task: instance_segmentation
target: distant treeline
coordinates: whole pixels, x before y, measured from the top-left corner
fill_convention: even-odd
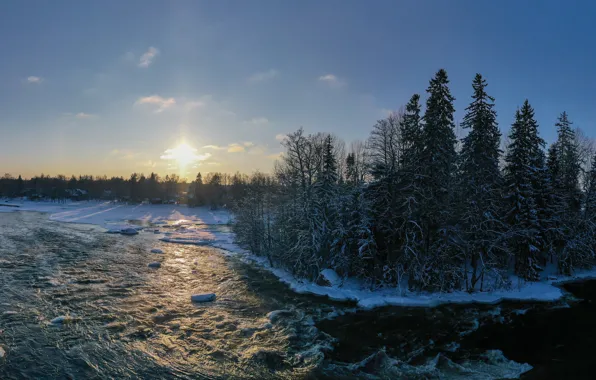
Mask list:
[[[233,199],[239,199],[249,179],[248,176],[238,173],[232,175],[224,173],[215,172],[206,174],[204,179],[200,172],[194,181],[190,182],[176,174],[167,175],[163,178],[153,172],[148,176],[134,172],[129,178],[85,175],[67,177],[63,175],[53,176],[41,175],[26,179],[6,174],[0,179],[0,197],[26,197],[32,200],[48,199],[56,201],[69,199],[74,200],[85,200],[94,199],[117,200],[138,203],[144,201],[155,203],[175,202],[187,204],[191,206],[203,206],[220,207],[227,204],[234,204]]]

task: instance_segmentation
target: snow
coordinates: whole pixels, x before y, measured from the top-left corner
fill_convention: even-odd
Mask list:
[[[324,279],[332,286],[340,286],[342,282],[341,278],[334,270],[330,269],[326,269],[322,271],[321,270],[320,276]]]
[[[333,300],[356,302],[360,308],[369,309],[385,306],[401,306],[432,307],[449,303],[461,304],[470,303],[482,303],[493,304],[506,300],[529,301],[554,301],[563,297],[563,292],[556,284],[583,279],[596,279],[596,269],[580,272],[571,277],[553,277],[551,272],[544,276],[541,282],[529,283],[512,276],[513,288],[484,292],[469,293],[461,291],[450,293],[412,293],[399,288],[388,288],[372,290],[367,289],[363,283],[354,279],[343,279],[331,269],[324,269],[321,274],[332,286],[323,286],[307,281],[294,278],[289,272],[279,268],[272,268],[266,258],[253,255],[234,244],[234,237],[229,228],[218,227],[230,223],[231,216],[227,210],[211,210],[207,208],[190,208],[184,205],[130,205],[111,202],[93,201],[60,203],[27,201],[19,200],[5,204],[18,207],[0,207],[0,212],[29,211],[45,212],[50,214],[50,220],[71,223],[87,223],[97,225],[111,232],[119,233],[127,229],[142,230],[144,226],[150,227],[148,231],[163,242],[181,244],[209,245],[223,250],[225,255],[234,255],[246,262],[259,265],[267,269],[296,292],[328,297]],[[156,226],[161,228],[154,234]]]

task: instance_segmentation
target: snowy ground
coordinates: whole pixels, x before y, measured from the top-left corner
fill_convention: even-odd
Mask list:
[[[327,296],[335,300],[347,300],[356,301],[361,308],[372,308],[389,305],[431,307],[447,303],[495,303],[504,300],[543,301],[553,301],[563,297],[563,292],[555,283],[585,278],[596,278],[596,270],[580,273],[573,278],[567,277],[535,283],[522,283],[514,278],[515,289],[470,294],[466,292],[458,292],[442,294],[432,293],[415,293],[403,292],[396,289],[387,289],[371,291],[363,288],[362,284],[356,281],[339,279],[331,270],[326,271],[325,276],[333,286],[321,286],[310,282],[297,280],[284,270],[270,267],[264,258],[256,257],[235,245],[229,228],[217,227],[230,223],[231,215],[225,210],[210,210],[206,208],[189,208],[183,205],[130,205],[97,201],[64,203],[17,201],[10,200],[1,204],[19,207],[0,207],[0,212],[29,211],[46,212],[50,214],[50,220],[71,223],[86,223],[100,226],[111,232],[116,232],[129,228],[151,232],[156,238],[168,243],[210,245],[225,250],[227,254],[239,255],[242,259],[259,264],[269,270],[296,292]]]

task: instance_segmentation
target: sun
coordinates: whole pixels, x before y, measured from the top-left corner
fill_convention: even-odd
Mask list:
[[[169,151],[170,158],[177,162],[180,167],[185,167],[190,164],[197,160],[198,156],[196,154],[196,149],[192,147],[185,143],[182,143],[177,146]]]
[[[179,175],[182,177],[190,173],[188,171],[197,167],[201,161],[207,160],[211,157],[211,153],[198,154],[196,149],[184,142],[180,142],[176,147],[167,149],[164,152],[160,157],[163,160],[169,161],[175,164],[179,171]]]

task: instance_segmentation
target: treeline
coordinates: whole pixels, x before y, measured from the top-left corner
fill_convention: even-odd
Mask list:
[[[154,172],[149,175],[134,173],[128,178],[84,175],[67,177],[63,175],[53,176],[41,175],[26,179],[6,174],[0,178],[0,196],[12,198],[17,197],[26,197],[32,200],[47,199],[57,201],[69,199],[74,200],[84,200],[95,199],[116,200],[137,203],[144,201],[149,201],[153,203],[176,202],[196,206],[209,206],[215,208],[224,206],[233,202],[235,198],[239,199],[248,180],[248,176],[238,173],[232,175],[224,173],[215,172],[206,174],[204,179],[200,172],[194,181],[190,182],[176,174],[169,174],[162,178]]]
[[[353,144],[349,149],[335,136],[322,133],[306,135],[302,129],[288,135],[283,142],[286,151],[275,167],[273,175],[255,174],[236,208],[236,231],[238,242],[256,254],[266,256],[272,265],[287,269],[297,276],[316,280],[323,269],[330,268],[342,275],[365,279],[372,287],[388,285],[417,290],[483,290],[510,285],[511,272],[526,281],[539,280],[549,266],[564,274],[595,265],[596,231],[596,165],[591,165],[594,150],[590,140],[572,126],[567,114],[563,111],[556,122],[558,138],[545,153],[546,143],[540,136],[533,109],[527,100],[515,111],[510,133],[503,146],[492,97],[486,92],[487,83],[478,73],[472,83],[472,97],[460,126],[468,133],[459,140],[455,134],[454,99],[449,90],[447,73],[441,69],[430,82],[423,113],[420,94],[413,95],[403,110],[376,122],[366,142]]]

